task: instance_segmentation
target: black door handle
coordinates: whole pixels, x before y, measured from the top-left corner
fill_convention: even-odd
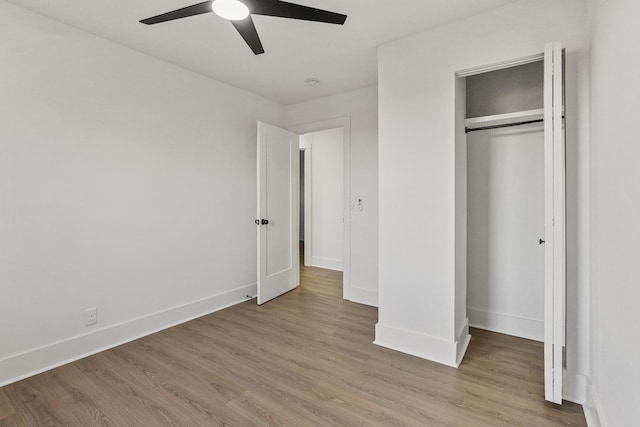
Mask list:
[[[256,225],[260,225],[260,220],[258,219],[256,219],[255,222]]]
[[[545,243],[545,240],[541,239],[539,239],[539,244],[541,244]]]
[[[261,222],[261,224],[265,225],[269,224],[269,221],[266,219],[262,219]]]

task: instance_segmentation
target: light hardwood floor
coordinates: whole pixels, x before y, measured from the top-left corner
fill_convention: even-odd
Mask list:
[[[302,268],[299,288],[263,306],[257,306],[252,300],[13,384],[0,389],[0,426],[165,426],[257,425],[322,426],[586,426],[581,406],[566,402],[562,407],[547,403],[543,399],[543,349],[540,343],[479,330],[472,330],[473,339],[460,369],[450,368],[373,345],[377,309],[341,300],[341,273],[313,268]]]

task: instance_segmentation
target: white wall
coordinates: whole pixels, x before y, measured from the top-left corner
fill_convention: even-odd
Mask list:
[[[284,125],[284,108],[278,104],[216,82],[63,25],[0,1],[0,62],[2,66],[0,120],[0,384],[205,313],[242,300],[255,289],[256,120]],[[84,309],[98,308],[98,325],[84,327]]]
[[[466,99],[466,117],[468,118],[494,115],[522,111],[543,109],[544,79],[544,61],[536,61],[525,64],[473,75],[466,77],[467,92],[469,95]]]
[[[378,277],[377,273],[378,255],[378,212],[377,169],[378,153],[377,149],[378,131],[377,127],[378,121],[377,86],[373,86],[286,107],[286,128],[293,129],[301,125],[344,117],[349,117],[351,126],[351,144],[350,159],[351,173],[350,182],[351,244],[350,283],[345,292],[345,299],[370,305],[378,305]],[[358,198],[363,198],[364,208],[361,212],[356,209],[355,203]]]
[[[590,94],[589,83],[590,77],[589,52],[573,52],[566,53],[566,74],[571,77],[565,80],[565,104],[567,113],[565,116],[566,138],[566,205],[567,283],[566,328],[568,332],[566,336],[566,372],[564,377],[563,392],[565,399],[582,403],[586,401],[586,388],[587,376],[590,372],[590,301],[591,297],[590,282],[590,215],[589,211],[590,195],[590,139],[589,116]]]
[[[634,125],[640,114],[640,83],[638,76],[640,57],[637,53],[637,42],[640,38],[640,3],[633,0],[602,1],[595,0],[591,2],[592,12],[592,137],[592,242],[591,249],[593,306],[592,337],[592,382],[590,406],[597,409],[602,427],[631,426],[638,424],[638,411],[640,407],[640,347],[636,325],[640,292],[638,268],[640,233],[640,192],[637,187],[640,182],[640,146]]]
[[[568,61],[574,53],[586,51],[587,37],[585,4],[582,0],[552,1],[525,0],[379,47],[379,195],[380,199],[379,256],[379,322],[376,328],[376,343],[454,366],[459,360],[465,315],[456,305],[464,291],[455,287],[456,267],[455,245],[456,227],[455,186],[456,182],[455,129],[456,71],[472,68],[542,53],[545,42],[561,39],[568,52]],[[589,124],[584,116],[579,123],[585,128]],[[585,329],[569,332],[586,336]],[[567,135],[575,141],[577,133]],[[573,74],[569,79],[579,78]]]
[[[311,147],[306,152],[311,154],[311,167],[310,176],[311,194],[305,194],[306,199],[311,201],[311,219],[310,254],[311,266],[342,271],[343,267],[343,190],[344,186],[343,137],[344,132],[343,128],[339,128],[305,134],[300,136],[300,146]]]
[[[544,138],[541,123],[527,126],[469,133],[467,137],[468,181],[468,202],[467,309],[470,325],[540,341],[544,340],[544,246],[539,244],[538,239],[544,237]]]

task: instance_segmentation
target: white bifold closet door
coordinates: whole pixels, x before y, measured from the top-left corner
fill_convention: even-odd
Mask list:
[[[565,187],[565,135],[563,115],[564,85],[564,72],[562,47],[560,42],[545,44],[544,63],[544,131],[545,172],[545,323],[544,351],[545,381],[545,400],[562,404],[563,357],[565,342],[566,256],[565,218],[566,214]]]

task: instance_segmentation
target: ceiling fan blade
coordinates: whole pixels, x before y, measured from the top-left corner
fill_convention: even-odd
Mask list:
[[[183,18],[197,15],[212,12],[211,5],[212,1],[206,1],[169,12],[138,21],[148,25],[150,25]]]
[[[319,22],[343,25],[346,20],[346,15],[315,8],[278,0],[241,0],[247,5],[250,10],[251,14],[262,15]]]
[[[255,26],[250,16],[244,20],[230,21],[243,38],[255,55],[258,55],[264,53],[263,47]]]

